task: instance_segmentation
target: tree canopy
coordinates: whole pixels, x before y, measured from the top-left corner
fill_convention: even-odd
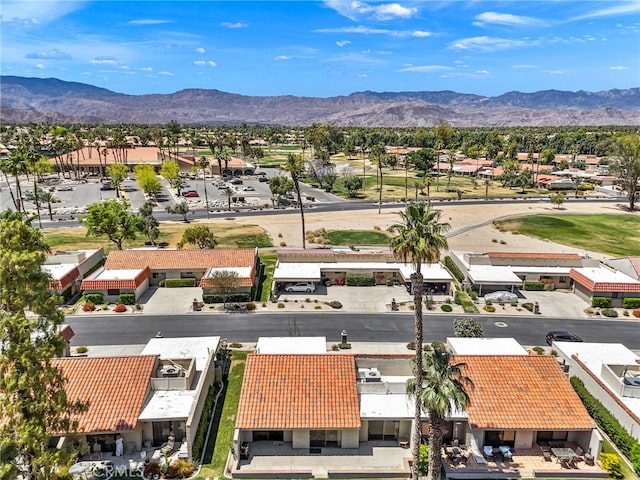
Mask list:
[[[609,165],[611,172],[617,175],[619,183],[628,196],[630,210],[634,209],[639,190],[638,183],[640,180],[640,134],[621,136],[616,145],[615,154]]]
[[[123,250],[123,244],[125,240],[134,240],[138,233],[142,233],[143,229],[142,218],[137,214],[132,213],[129,209],[130,206],[128,202],[124,200],[113,199],[95,203],[88,206],[88,213],[81,218],[81,222],[87,227],[87,236],[106,236],[110,241],[114,243],[119,250]]]
[[[213,249],[217,245],[217,241],[213,232],[208,225],[195,225],[185,229],[181,240],[177,247],[182,249],[185,244],[189,244],[197,246],[200,249]]]

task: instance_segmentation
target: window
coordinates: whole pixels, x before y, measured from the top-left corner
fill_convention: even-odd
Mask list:
[[[515,447],[515,430],[491,431],[485,431],[485,436],[484,445],[496,446],[507,445],[505,446]]]
[[[558,281],[560,282],[558,283],[566,283],[568,280],[566,276],[560,276]]]
[[[107,295],[112,296],[119,295],[120,293],[120,289],[108,289],[107,291]]]

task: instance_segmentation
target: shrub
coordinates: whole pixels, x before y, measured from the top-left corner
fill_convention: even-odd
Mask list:
[[[252,311],[256,310],[256,304],[252,302],[248,302],[245,307],[247,311]]]
[[[94,303],[88,300],[86,301],[85,301],[82,307],[82,310],[85,312],[94,311],[95,309],[96,308]]]
[[[621,479],[625,477],[622,472],[621,460],[618,454],[612,453],[600,453],[600,462],[603,469],[609,473],[609,478]]]
[[[639,318],[640,318],[640,310],[638,309],[635,310],[634,309],[632,313],[634,317]]]
[[[182,279],[169,279],[165,280],[164,286],[168,288],[192,287],[196,286],[196,278],[184,278]]]
[[[133,293],[122,293],[119,295],[119,299],[122,304],[129,305],[134,305],[136,301],[135,294]]]
[[[474,301],[478,299],[478,294],[475,290],[471,290],[469,293],[469,295],[472,301]]]
[[[320,305],[316,305],[315,304],[314,309],[318,310],[322,309],[322,306]]]
[[[592,307],[609,308],[611,307],[611,299],[606,297],[593,297],[592,300],[591,305]]]
[[[460,282],[464,281],[465,276],[450,256],[444,256],[444,264],[453,276]]]
[[[602,310],[601,311],[601,315],[612,318],[618,317],[618,314],[616,310],[607,308]]]
[[[287,243],[283,241],[284,242],[280,242],[280,246],[282,247],[286,247],[287,245]]]
[[[456,291],[454,298],[454,303],[457,305],[462,305],[462,295],[460,292]]]
[[[104,311],[108,310],[109,307],[109,303],[106,302],[102,304],[101,309]]]
[[[339,309],[342,308],[343,304],[342,306],[341,302],[337,301],[333,300],[335,301],[332,301],[328,302],[328,305],[335,309]]]
[[[424,476],[428,474],[429,454],[429,446],[421,443],[419,450],[418,464],[418,468],[420,475]]]
[[[123,303],[118,303],[114,309],[114,312],[119,313],[125,312],[127,311],[127,307]]]
[[[486,306],[490,306],[492,305],[492,301],[490,300],[485,300],[485,304]]]
[[[524,290],[533,291],[543,291],[545,288],[545,283],[541,282],[531,281],[525,281],[523,284],[523,288]]]
[[[346,286],[371,286],[375,285],[375,279],[371,276],[351,275],[346,277],[345,282]]]
[[[339,349],[343,350],[344,349],[351,349],[351,344],[349,343],[344,343],[340,342],[342,343],[337,344]]]
[[[94,304],[95,305],[104,303],[104,298],[102,294],[98,293],[86,293],[88,294],[84,294],[84,298],[85,302],[90,302]]]
[[[152,478],[155,476],[159,476],[160,472],[160,464],[155,462],[151,462],[145,465],[143,473],[145,478]]]
[[[537,347],[534,347],[531,349],[539,355],[542,355],[544,352],[544,348],[539,346],[535,346]]]
[[[284,303],[278,303],[277,306],[277,308],[285,308],[285,307]]]
[[[454,320],[453,325],[453,329],[456,336],[457,337],[476,338],[480,338],[484,336],[483,329],[479,322],[471,318],[462,318]]]
[[[522,306],[524,308],[531,312],[533,312],[534,308],[534,304],[531,302],[525,302],[527,303],[523,303]]]
[[[165,287],[165,280],[163,279],[164,280],[160,280],[159,285],[158,283],[159,287]]]
[[[194,471],[194,467],[191,463],[184,459],[178,459],[170,465],[167,473],[169,478],[178,478],[183,479],[189,477]]]
[[[441,306],[441,310],[444,312],[448,312],[446,313],[452,312],[452,306],[447,304],[445,304]]]
[[[385,282],[386,286],[393,286],[393,280],[391,279],[387,279]]]
[[[250,301],[250,294],[246,293],[239,293],[237,294],[232,294],[227,296],[226,302],[233,302],[242,303]],[[224,303],[224,296],[217,294],[203,294],[203,302],[207,304],[218,303]]]
[[[78,346],[76,349],[76,353],[81,354],[87,353],[88,352],[88,348],[85,346]]]
[[[204,442],[211,418],[213,414],[213,408],[217,391],[215,386],[210,386],[207,395],[198,426],[192,448],[192,457],[198,461],[200,460],[201,454],[204,447]],[[145,470],[145,478],[152,478],[153,475],[146,476],[146,467]]]
[[[494,313],[496,310],[496,308],[491,305],[485,305],[482,309],[489,313]]]
[[[625,308],[629,309],[640,308],[640,298],[624,298],[622,301],[622,307]]]

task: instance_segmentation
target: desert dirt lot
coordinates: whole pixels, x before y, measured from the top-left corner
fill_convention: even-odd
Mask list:
[[[589,203],[572,203],[559,210],[548,204],[461,205],[449,204],[433,206],[443,212],[441,220],[450,223],[449,246],[451,250],[483,252],[490,251],[508,251],[584,253],[584,250],[507,232],[500,232],[491,225],[494,219],[510,216],[540,213],[553,214],[572,213],[595,213],[628,214],[615,203]],[[380,215],[375,207],[370,210],[343,212],[305,212],[306,231],[324,228],[328,230],[371,230],[377,227],[383,230],[400,221],[398,213],[404,206],[399,205],[397,209],[384,209]],[[278,246],[283,243],[290,247],[302,247],[302,233],[299,213],[292,212],[290,215],[238,217],[233,220],[236,225],[256,224],[264,228],[272,239],[274,246]],[[596,258],[605,259],[605,255],[595,252],[587,252]],[[640,213],[633,213],[640,218]],[[313,243],[307,247],[315,247]]]

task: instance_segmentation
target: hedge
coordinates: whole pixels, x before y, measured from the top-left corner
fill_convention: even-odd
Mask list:
[[[640,308],[640,298],[624,298],[622,302],[622,307],[624,308],[631,309]]]
[[[375,286],[375,279],[371,276],[350,275],[352,276],[346,276],[345,283],[348,286]]]
[[[448,304],[445,304],[441,306],[441,310],[444,312],[448,312],[446,313],[452,312],[452,306]]]
[[[219,294],[203,294],[203,302],[207,304],[217,303],[232,302],[250,302],[250,294],[246,293],[238,293],[236,294],[232,294],[227,296],[225,301],[224,296]]]
[[[632,461],[634,470],[636,474],[640,474],[640,455],[637,455],[639,444],[622,426],[606,407],[587,390],[582,381],[578,377],[572,376],[570,381],[574,389],[582,401],[586,409],[590,415],[598,425],[610,438],[615,445],[621,450],[624,455]]]
[[[444,259],[444,263],[447,268],[454,277],[460,282],[464,281],[465,276],[450,256],[445,256]]]
[[[102,294],[96,293],[88,293],[84,295],[84,299],[86,302],[90,302],[94,304],[95,305],[104,303],[104,298]]]
[[[167,288],[190,287],[196,287],[196,278],[184,278],[182,279],[166,279],[164,282],[164,286]]]
[[[119,299],[122,304],[129,305],[134,305],[136,302],[135,294],[133,293],[122,293],[119,295]]]
[[[543,291],[545,288],[545,283],[536,281],[525,281],[523,284],[523,288],[524,290],[533,291]]]
[[[618,317],[618,315],[617,311],[613,309],[606,308],[600,311],[603,316],[613,318]]]
[[[195,461],[199,462],[204,444],[204,442],[209,423],[213,414],[213,409],[217,390],[215,386],[210,386],[205,401],[197,431],[192,447],[192,456]]]
[[[611,298],[603,297],[593,297],[591,302],[591,306],[594,307],[607,308],[611,307]]]

